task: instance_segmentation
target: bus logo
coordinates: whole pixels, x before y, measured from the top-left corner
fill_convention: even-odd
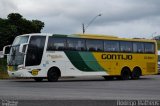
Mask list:
[[[132,55],[128,55],[116,54],[102,54],[101,57],[103,59],[112,60],[110,59],[115,60],[132,60],[133,56],[132,58]]]

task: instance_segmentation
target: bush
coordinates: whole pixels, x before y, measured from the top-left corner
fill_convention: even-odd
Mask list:
[[[0,79],[8,78],[9,77],[7,71],[7,62],[6,58],[0,58]]]
[[[158,50],[160,50],[160,41],[158,39],[157,42]]]

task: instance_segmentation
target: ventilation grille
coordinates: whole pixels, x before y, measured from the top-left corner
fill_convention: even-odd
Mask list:
[[[147,65],[147,72],[151,73],[156,72],[157,67],[156,69],[156,63],[150,62],[148,62]]]

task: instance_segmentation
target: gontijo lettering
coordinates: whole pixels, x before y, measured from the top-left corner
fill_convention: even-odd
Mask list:
[[[116,54],[102,54],[101,57],[102,59],[106,59],[111,60],[109,59],[116,60],[132,60],[133,56],[132,58],[132,55],[128,55]]]

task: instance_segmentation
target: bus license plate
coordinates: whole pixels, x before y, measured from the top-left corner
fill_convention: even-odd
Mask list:
[[[38,70],[32,70],[32,75],[34,76],[38,75]]]

